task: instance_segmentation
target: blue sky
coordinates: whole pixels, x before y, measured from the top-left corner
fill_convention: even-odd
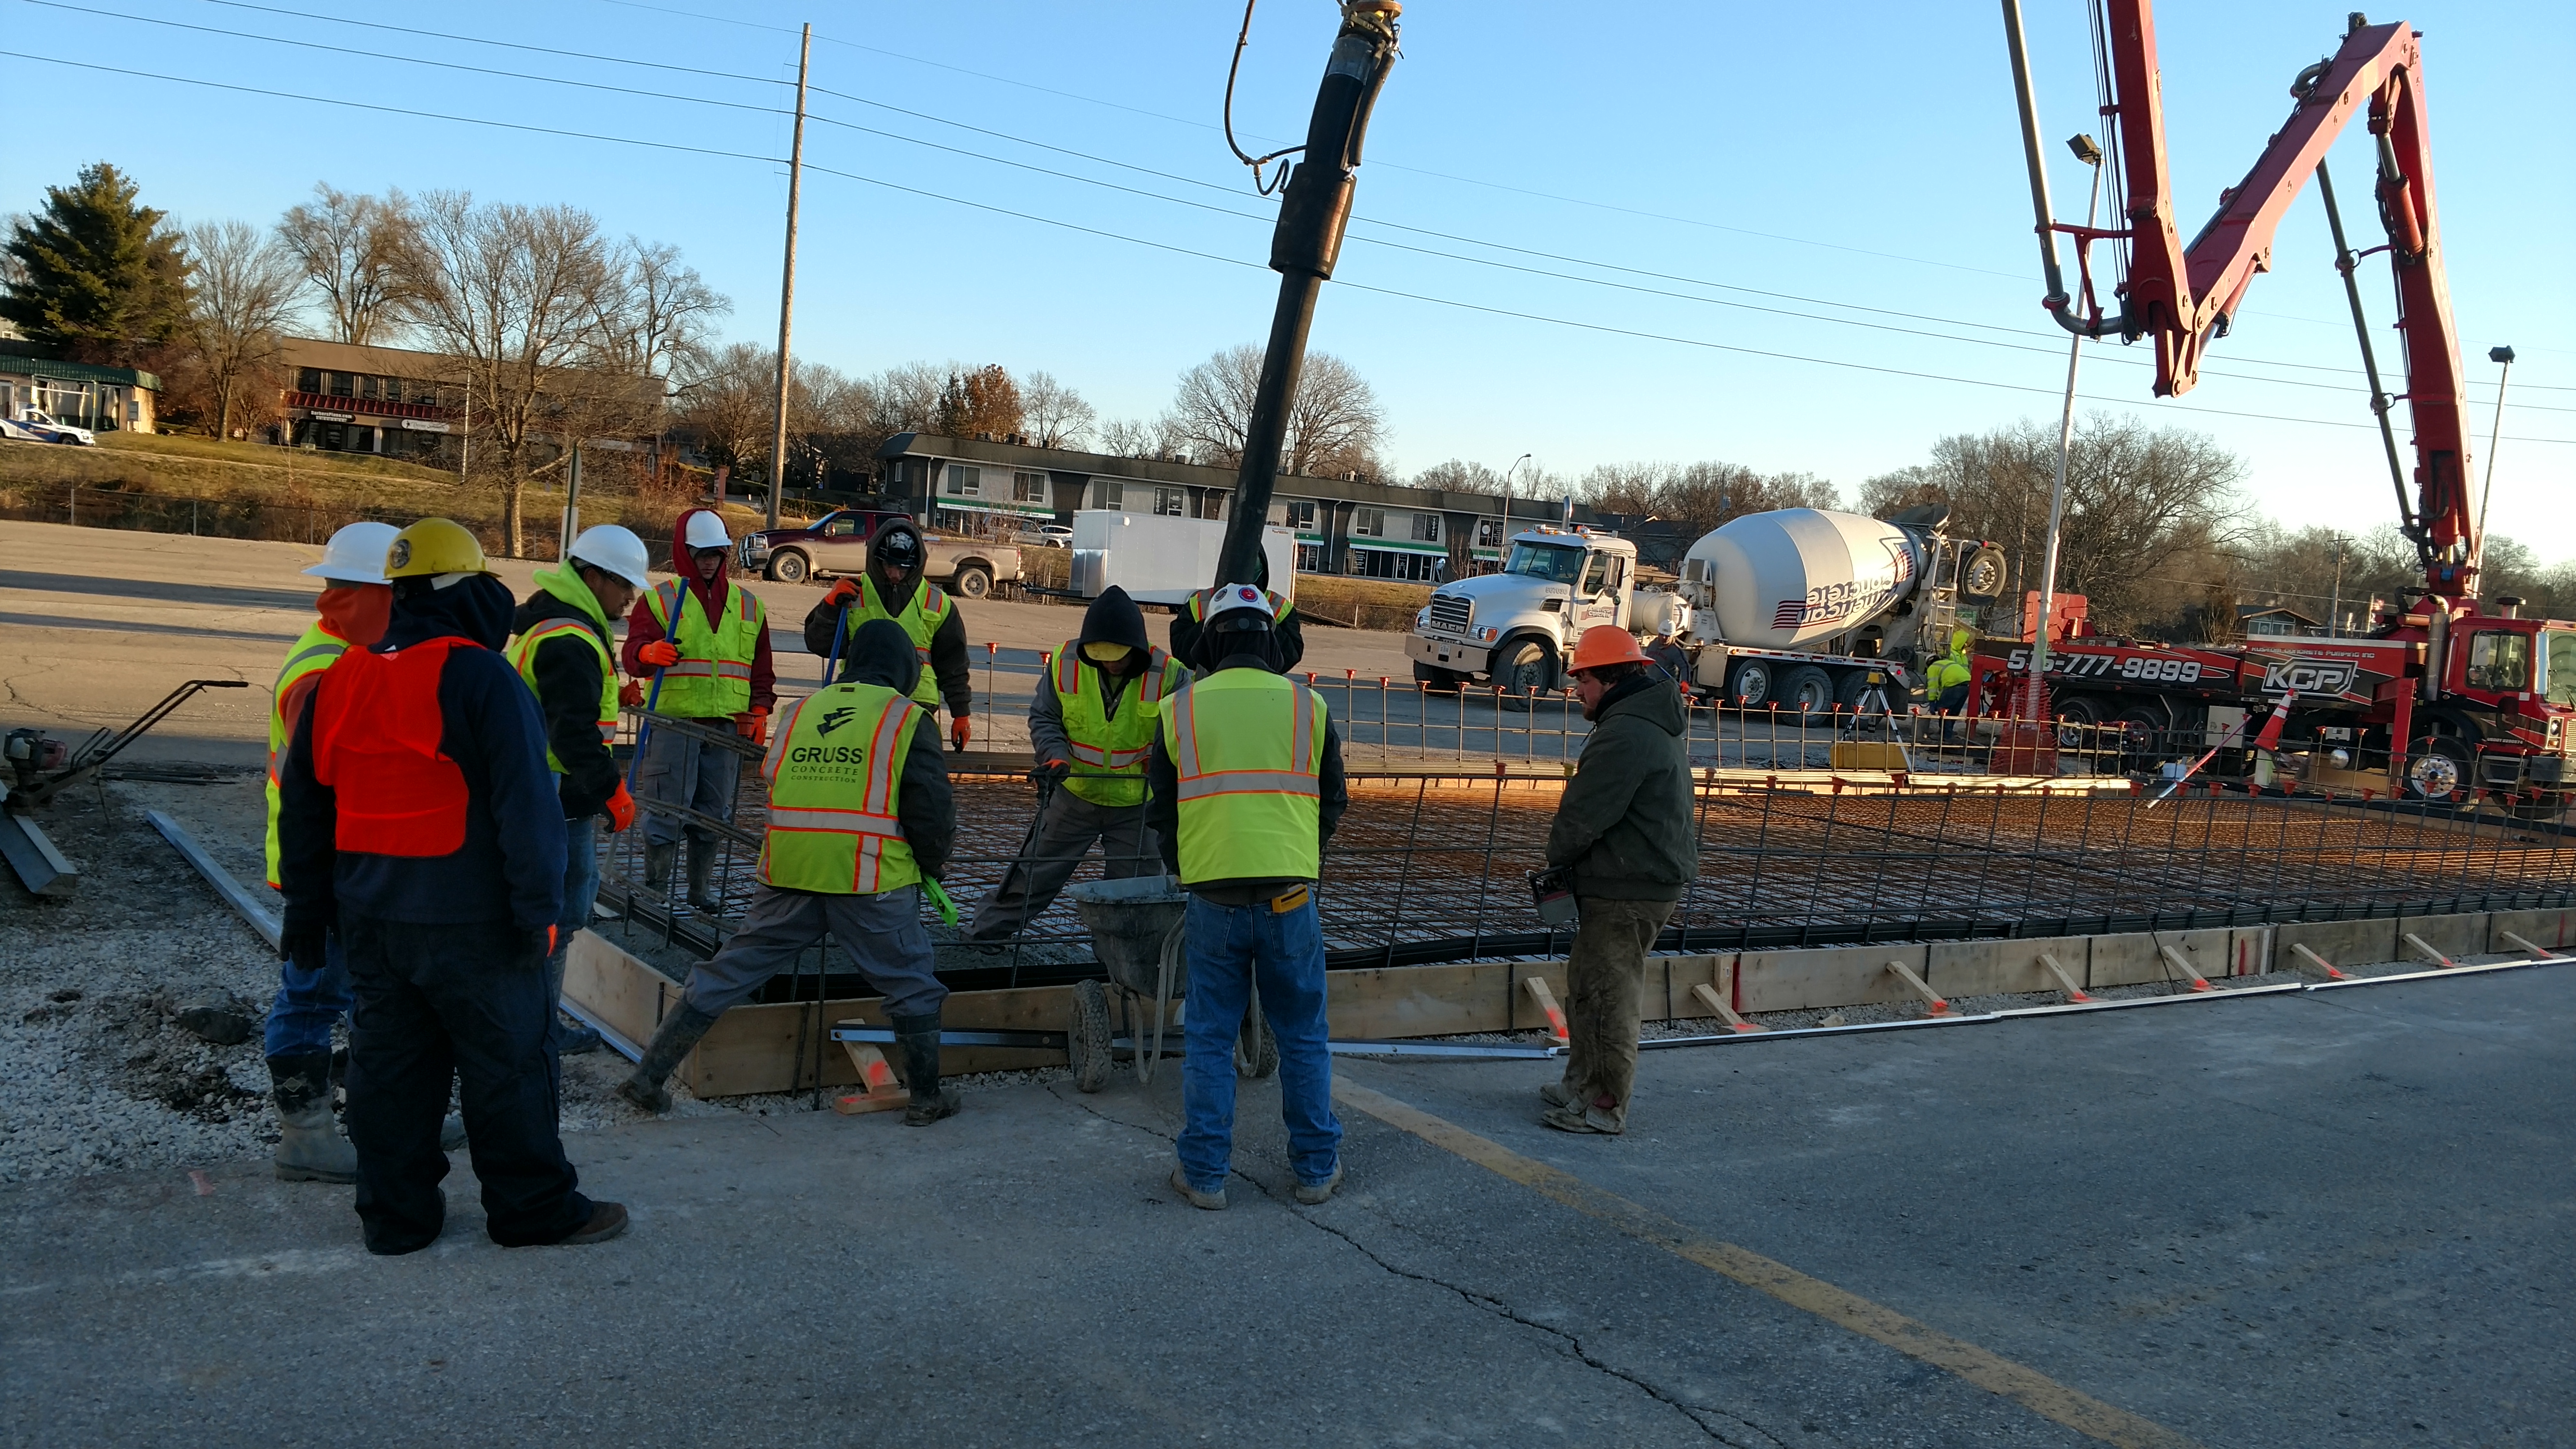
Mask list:
[[[808,128],[797,352],[856,372],[923,358],[1053,371],[1114,418],[1158,412],[1182,368],[1265,330],[1277,279],[1265,269],[1269,214],[1214,128],[1239,9],[1226,0],[813,6],[565,0],[344,8],[340,16],[537,50],[353,26],[288,6],[133,0],[62,6],[4,0],[7,52],[396,108],[701,148],[716,155],[518,131],[0,57],[15,126],[0,159],[0,210],[21,210],[87,160],[114,159],[181,219],[272,219],[317,182],[585,206],[616,230],[676,244],[735,304],[732,337],[774,339],[789,100],[799,21],[818,29]],[[1371,132],[1350,243],[1318,313],[1313,344],[1356,363],[1385,401],[1400,471],[1460,455],[1500,468],[1523,453],[1570,479],[1597,461],[1712,458],[1823,474],[1843,486],[1919,459],[1937,436],[2054,414],[2065,348],[2042,314],[2001,24],[1994,5],[1551,4],[1420,0]],[[2576,55],[2576,9],[2495,1],[2420,4],[2444,234],[2483,467],[2498,341],[2518,348],[2491,522],[2552,560],[2576,556],[2564,515],[2576,441],[2576,288],[2563,265],[2576,216],[2556,105]],[[2311,193],[2295,207],[2236,327],[2189,398],[2153,400],[2143,349],[2088,348],[2085,408],[2202,429],[2248,459],[2250,500],[2281,521],[2367,529],[2393,513],[2375,436],[2369,421],[2322,214]],[[2288,80],[2338,41],[2339,5],[2170,0],[2158,9],[2169,142],[2187,235],[2288,112]],[[1257,13],[1235,111],[1248,143],[1300,136],[1335,18],[1324,0],[1268,0]],[[2080,215],[2082,174],[2055,139],[2097,126],[2080,3],[2026,0],[2061,217]],[[2359,127],[2336,152],[2350,224],[2375,238]],[[1632,292],[1397,248],[1387,242],[1685,294]],[[2382,329],[2392,316],[2384,270],[2367,263],[2365,297]],[[394,55],[551,78],[537,81],[401,62]],[[1515,312],[1683,340],[1658,340],[1499,314]]]

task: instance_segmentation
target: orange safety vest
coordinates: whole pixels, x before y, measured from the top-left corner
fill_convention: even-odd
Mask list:
[[[450,651],[483,647],[470,640],[452,636],[428,640],[391,653],[349,649],[326,671],[316,688],[310,748],[315,779],[336,794],[335,845],[342,851],[412,858],[445,856],[461,849],[465,841],[468,789],[459,766],[439,750],[445,721],[436,694]]]

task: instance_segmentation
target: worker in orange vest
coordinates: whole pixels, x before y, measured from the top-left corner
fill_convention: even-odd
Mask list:
[[[583,1197],[557,1132],[558,1064],[550,1045],[546,960],[555,939],[565,874],[565,829],[536,700],[501,653],[515,603],[463,526],[433,517],[400,531],[386,554],[393,608],[380,644],[346,650],[322,675],[298,714],[280,775],[279,878],[285,901],[283,951],[301,969],[318,969],[336,923],[353,994],[346,1119],[357,1162],[355,1205],[370,1252],[400,1255],[431,1245],[445,1225],[440,1128],[452,1081],[457,1083],[490,1238],[505,1246],[603,1241],[625,1230],[625,1209]]]

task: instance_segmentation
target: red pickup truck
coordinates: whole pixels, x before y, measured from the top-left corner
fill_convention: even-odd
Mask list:
[[[736,544],[740,567],[781,583],[860,573],[865,567],[868,542],[883,521],[910,516],[896,511],[839,509],[803,527],[748,531]],[[1016,582],[1022,575],[1018,549],[988,540],[952,537],[924,530],[922,535],[928,555],[924,575],[962,599],[986,598],[996,582]]]

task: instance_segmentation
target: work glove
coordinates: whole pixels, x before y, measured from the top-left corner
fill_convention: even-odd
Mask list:
[[[621,832],[632,826],[636,817],[636,806],[625,782],[620,779],[614,791],[604,804],[604,809],[609,819],[611,833]]]
[[[1071,775],[1071,762],[1061,759],[1051,759],[1040,762],[1029,774],[1033,782],[1050,785],[1060,783]]]
[[[524,969],[542,970],[553,953],[558,935],[558,927],[551,924],[538,928],[521,928],[518,933],[520,940],[513,964]]]
[[[971,720],[963,715],[953,718],[950,728],[950,736],[953,748],[959,751],[964,750],[972,736]]]
[[[620,686],[618,698],[621,706],[629,708],[640,707],[646,703],[647,691],[641,681],[629,680]]]
[[[669,640],[663,639],[644,644],[638,651],[638,657],[643,663],[658,668],[666,668],[677,664],[681,658],[679,652]]]
[[[738,735],[757,744],[766,745],[768,712],[765,708],[755,708],[749,711],[734,715],[733,719]]]
[[[859,584],[855,579],[844,578],[835,582],[822,601],[827,606],[843,607],[855,602],[859,593]]]
[[[291,963],[298,971],[310,974],[319,973],[326,968],[327,928],[313,928],[284,936],[281,941],[281,958]]]

